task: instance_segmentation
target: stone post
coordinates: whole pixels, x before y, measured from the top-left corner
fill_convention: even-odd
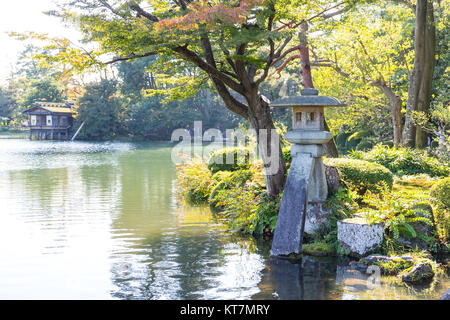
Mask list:
[[[328,190],[325,173],[325,169],[322,159],[324,152],[323,145],[332,139],[331,132],[324,131],[324,106],[342,106],[343,104],[336,99],[330,97],[318,96],[317,90],[311,89],[304,89],[301,97],[287,97],[274,102],[270,106],[279,107],[293,107],[293,126],[294,130],[286,133],[285,137],[288,142],[293,143],[291,150],[292,161],[283,194],[276,227],[272,245],[271,256],[286,256],[292,253],[299,254],[301,251],[304,232],[311,233],[322,223],[326,221],[327,212],[321,207],[328,197]]]

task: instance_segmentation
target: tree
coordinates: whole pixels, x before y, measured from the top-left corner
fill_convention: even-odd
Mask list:
[[[79,137],[90,140],[108,140],[113,138],[121,133],[122,116],[123,112],[121,99],[117,95],[117,85],[116,81],[103,79],[98,83],[92,83],[86,86],[86,90],[84,94],[79,100],[78,105],[78,110],[77,122],[80,124],[85,121],[85,125]]]
[[[296,0],[262,0],[196,1],[180,0],[176,1],[156,0],[147,1],[149,8],[144,7],[144,1],[122,1],[113,3],[101,0],[73,0],[53,14],[76,23],[86,37],[86,41],[96,42],[99,46],[96,51],[85,54],[80,50],[71,52],[71,54],[80,53],[85,59],[77,59],[77,63],[84,61],[88,64],[105,54],[116,55],[109,63],[145,57],[157,54],[163,56],[172,70],[194,64],[210,80],[227,108],[247,120],[256,131],[267,130],[267,140],[271,141],[272,135],[275,130],[268,101],[259,91],[259,87],[268,77],[273,66],[289,53],[289,45],[299,26],[303,23],[319,19],[332,11],[354,3],[355,1],[330,2],[326,1],[305,2]],[[271,195],[278,195],[284,187],[286,168],[279,146],[278,170],[275,174],[266,174],[267,192]],[[265,166],[269,165],[269,155],[273,153],[270,143],[260,141],[258,136],[258,143]],[[184,78],[182,85],[185,90],[194,84],[198,86],[198,79],[189,80]],[[67,60],[67,50],[59,53],[63,59]]]
[[[389,104],[394,145],[399,146],[402,141],[402,125],[403,121],[402,108],[404,104],[402,97],[406,94],[407,87],[408,69],[411,62],[411,49],[412,44],[409,39],[412,29],[412,21],[413,17],[409,9],[402,6],[389,4],[379,5],[368,4],[356,7],[347,13],[345,18],[340,23],[324,34],[320,47],[313,50],[314,59],[312,66],[332,67],[336,75],[345,79],[352,88],[351,95],[356,96],[364,96],[368,99],[371,99],[368,88],[373,87],[378,89],[385,97]]]
[[[415,11],[414,48],[414,64],[409,81],[408,98],[406,104],[405,127],[404,125],[402,145],[407,146],[415,146],[419,148],[424,148],[427,144],[427,133],[422,129],[414,125],[412,118],[413,112],[417,111],[427,113],[430,106],[432,82],[435,65],[436,28],[435,28],[433,0],[416,0]]]
[[[27,82],[26,86],[24,90],[24,96],[21,101],[21,105],[25,108],[30,107],[34,103],[39,101],[58,102],[63,102],[66,98],[63,90],[56,80],[49,78],[44,78],[40,79],[33,79]]]

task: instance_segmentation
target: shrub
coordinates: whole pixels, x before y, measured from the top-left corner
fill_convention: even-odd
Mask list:
[[[433,204],[437,207],[444,209],[450,210],[450,177],[447,178],[443,179],[442,179],[436,182],[433,186],[430,191],[430,198]]]
[[[253,231],[254,234],[259,235],[265,233],[273,233],[275,229],[279,210],[281,202],[281,195],[274,199],[269,198],[265,192],[259,198],[257,213],[257,218],[255,222],[255,227]]]
[[[448,239],[448,235],[450,228],[450,177],[440,180],[434,184],[430,191],[430,201],[435,211],[434,215],[439,237],[444,242]]]
[[[211,176],[211,173],[208,169],[204,162],[200,161],[194,161],[194,162],[177,166],[177,181],[180,187],[179,192],[189,201],[193,203],[199,203],[208,200],[211,190],[214,185],[214,181]]]
[[[215,173],[212,177],[214,186],[211,191],[208,200],[209,204],[214,208],[219,207],[219,202],[223,203],[226,200],[220,197],[224,195],[219,191],[226,190],[237,188],[241,188],[246,182],[252,178],[253,174],[252,170],[239,170],[237,171],[219,171]]]
[[[240,188],[232,188],[230,189],[219,190],[217,195],[218,203],[223,209],[223,213],[229,218],[232,229],[237,232],[244,234],[253,234],[257,220],[257,213],[259,197],[256,193],[251,190]]]
[[[422,202],[416,202],[414,198],[404,198],[399,196],[391,191],[387,184],[383,182],[378,194],[367,192],[363,197],[363,202],[368,206],[361,212],[370,223],[384,223],[385,232],[385,242],[389,249],[394,251],[399,244],[399,240],[400,236],[408,238],[423,238],[424,241],[433,241],[433,239],[427,239],[427,235],[418,234],[418,232],[414,227],[418,222],[433,227],[432,218],[432,214],[428,205]]]
[[[397,175],[410,175],[424,173],[428,174],[431,176],[448,176],[450,172],[449,166],[444,164],[440,163],[438,159],[429,156],[423,151],[415,149],[390,147],[382,144],[377,144],[370,152],[352,151],[350,154],[351,158],[363,160],[380,164],[391,170],[391,172]]]
[[[377,192],[380,185],[384,181],[391,189],[393,184],[393,175],[389,170],[381,165],[360,160],[341,158],[325,158],[324,162],[326,166],[334,167],[338,170],[341,180],[349,186],[349,187],[354,188],[362,195],[368,190],[373,192]]]
[[[233,171],[249,167],[250,157],[251,153],[248,148],[238,147],[229,147],[223,149],[217,150],[211,153],[208,163],[208,169],[213,173],[220,171]]]
[[[370,149],[374,146],[373,145],[372,141],[366,138],[363,138],[359,144],[358,144],[356,148],[357,150],[361,150],[365,151]]]
[[[292,161],[291,150],[290,152],[291,147],[289,146],[282,148],[283,157],[286,163],[287,168],[289,168]]]

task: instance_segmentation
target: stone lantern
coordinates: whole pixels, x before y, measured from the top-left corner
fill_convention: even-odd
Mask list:
[[[291,253],[300,253],[302,245],[303,232],[310,233],[326,220],[328,214],[322,207],[328,195],[328,189],[325,174],[325,169],[322,159],[324,154],[323,145],[332,139],[332,134],[324,129],[324,107],[330,107],[345,106],[339,100],[326,96],[319,96],[316,89],[303,89],[300,96],[282,98],[271,103],[271,107],[292,107],[292,124],[293,130],[285,134],[286,140],[292,143],[291,151],[292,161],[282,199],[272,246],[271,256],[289,255]]]

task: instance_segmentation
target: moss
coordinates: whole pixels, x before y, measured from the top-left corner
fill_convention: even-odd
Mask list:
[[[382,181],[386,183],[389,188],[392,188],[393,182],[393,174],[386,168],[381,165],[361,160],[342,158],[336,158],[332,159],[324,159],[325,165],[337,168],[341,178],[344,182],[357,190],[359,194],[363,194],[368,190],[377,193]]]
[[[303,244],[302,249],[302,253],[307,255],[318,256],[334,256],[336,253],[335,247],[332,245],[322,241],[318,241],[311,243]]]
[[[380,261],[376,263],[374,263],[382,268],[382,270],[383,274],[390,275],[396,275],[405,270],[411,267],[412,267],[412,263],[399,257],[393,257],[392,260],[384,261]]]

